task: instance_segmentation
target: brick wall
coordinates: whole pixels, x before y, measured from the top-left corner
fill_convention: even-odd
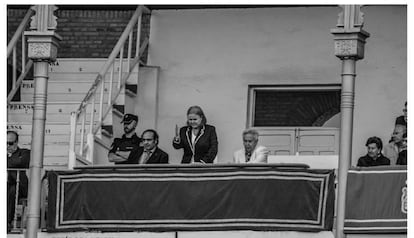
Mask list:
[[[254,126],[321,126],[329,119],[340,111],[340,90],[335,91],[315,91],[311,92],[301,91],[257,91],[255,101],[255,111]]]
[[[64,38],[60,43],[60,47],[58,53],[58,58],[103,58],[108,57],[125,27],[135,11],[134,9],[118,10],[78,10],[58,9],[55,13],[58,19],[57,33]],[[26,13],[27,9],[7,9],[7,39],[9,41]],[[150,15],[144,15],[142,21],[142,35],[141,40],[145,37],[149,37],[150,23]],[[144,54],[143,60],[146,60],[146,54]]]

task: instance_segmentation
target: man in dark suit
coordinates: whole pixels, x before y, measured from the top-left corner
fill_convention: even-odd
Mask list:
[[[159,137],[156,131],[151,129],[148,129],[143,132],[141,137],[142,143],[142,147],[139,147],[131,151],[127,161],[123,164],[168,164],[169,160],[168,154],[162,150],[158,148]]]
[[[7,184],[7,215],[8,229],[11,228],[11,223],[14,218],[15,210],[15,205],[16,193],[18,190],[18,198],[27,198],[28,188],[28,179],[26,173],[23,169],[28,169],[30,162],[30,150],[18,147],[18,133],[14,131],[7,131],[7,169],[19,169],[22,171],[8,171]],[[16,178],[19,177],[19,180]]]

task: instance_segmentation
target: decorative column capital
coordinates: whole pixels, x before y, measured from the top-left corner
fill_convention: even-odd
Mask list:
[[[56,17],[52,14],[58,7],[51,5],[36,5],[31,8],[36,12],[32,19],[30,26],[31,31],[25,31],[24,34],[27,38],[28,46],[28,57],[35,61],[47,61],[52,62],[56,60],[58,47],[59,47],[59,42],[63,38],[55,32],[57,25]]]
[[[340,7],[344,10],[338,15],[338,19],[337,28],[331,29],[331,33],[334,35],[335,49],[335,54],[338,58],[342,59],[353,59],[358,60],[364,58],[364,48],[366,40],[370,35],[370,34],[362,29],[363,23],[363,14],[360,10],[361,6],[359,5],[343,5]]]

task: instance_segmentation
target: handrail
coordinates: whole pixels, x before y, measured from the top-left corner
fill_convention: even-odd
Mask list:
[[[30,7],[25,16],[16,30],[16,31],[8,44],[7,49],[7,57],[9,57],[13,49],[17,43],[19,39],[19,38],[22,34],[29,21],[31,16],[33,15],[35,11],[32,9]]]
[[[132,61],[131,68],[133,68],[140,62],[139,60],[143,53],[145,49],[148,45],[148,39],[145,39],[142,46],[146,46],[145,47],[141,47],[140,52],[137,58]],[[125,83],[122,84],[122,86],[115,95],[114,99],[111,100],[111,105],[115,104],[116,100],[116,99],[119,95],[122,89],[125,85]],[[94,129],[93,134],[96,134],[102,125],[103,121],[100,121],[96,126],[95,131]],[[126,82],[126,78],[127,80],[132,72],[131,70],[129,73],[124,76],[121,80],[122,82]],[[108,107],[104,113],[103,112],[102,116],[104,119],[110,111],[111,107]],[[141,49],[144,48],[143,50]]]
[[[26,38],[23,33],[23,32],[28,24],[31,17],[35,11],[30,8],[27,12],[7,46],[7,55],[8,59],[12,53],[12,89],[9,93],[7,99],[7,103],[10,103],[18,89],[19,89],[21,84],[23,80],[31,69],[33,65],[32,61],[26,57]],[[17,68],[17,44],[21,36],[21,53],[19,56],[21,60],[21,72],[16,82],[16,76]]]
[[[84,98],[81,102],[77,110],[71,113],[71,131],[69,147],[69,155],[68,168],[71,169],[75,166],[80,157],[84,163],[85,159],[91,164],[93,160],[94,144],[94,139],[95,135],[100,134],[103,123],[113,106],[116,102],[118,97],[124,89],[127,81],[133,70],[140,62],[140,58],[145,50],[148,46],[148,39],[146,39],[140,44],[141,18],[143,13],[151,12],[144,6],[138,6],[113,49],[105,63],[102,67]],[[132,41],[134,34],[134,25],[137,25],[136,33],[137,43],[135,47],[136,53],[132,56],[136,58],[131,59],[132,50],[133,46]],[[105,77],[109,72],[110,78],[109,93],[104,90]],[[91,105],[91,113],[89,122],[85,122],[88,105]],[[117,79],[113,79],[114,75],[115,62],[118,62],[119,67]],[[113,83],[117,85],[114,93],[112,89]],[[126,59],[123,52],[125,47],[127,47]],[[99,99],[99,104],[95,105],[95,99]],[[107,99],[104,100],[103,92],[107,95]],[[77,124],[81,124],[80,132],[78,128]],[[98,113],[99,117],[95,117],[95,113]],[[80,139],[80,144],[75,141]],[[126,63],[126,67],[122,66]],[[76,146],[79,152],[76,151]],[[104,103],[106,107],[104,110]]]
[[[99,83],[101,82],[109,68],[112,64],[123,46],[126,40],[129,36],[129,34],[132,30],[132,28],[136,23],[138,19],[141,15],[144,10],[143,11],[144,6],[139,6],[136,10],[133,16],[126,27],[115,46],[114,46],[113,50],[108,58],[108,59],[97,76],[94,82],[84,98],[81,103],[81,104],[77,110],[78,115],[79,114],[85,106],[98,87]]]
[[[29,60],[26,65],[25,68],[26,69],[19,77],[15,84],[15,86],[10,92],[7,98],[7,103],[10,103],[22,82],[27,75],[30,70],[31,69],[33,65],[33,61],[31,60]]]
[[[7,170],[8,174],[13,172],[16,173],[15,184],[16,185],[9,185],[9,178],[7,178],[8,180],[8,186],[14,186],[14,189],[15,193],[13,194],[7,194],[7,199],[8,213],[10,208],[12,208],[10,199],[13,199],[13,205],[14,209],[13,213],[12,224],[7,224],[9,225],[7,226],[12,225],[12,227],[7,227],[9,228],[14,232],[18,231],[22,228],[22,224],[21,223],[19,228],[17,225],[17,218],[18,214],[17,214],[19,199],[19,193],[21,190],[20,185],[21,187],[21,179],[20,177],[22,172],[27,173],[28,169],[27,169],[8,168]],[[9,219],[9,217],[6,218]],[[9,190],[12,191],[14,190]],[[22,218],[21,221],[23,220]]]

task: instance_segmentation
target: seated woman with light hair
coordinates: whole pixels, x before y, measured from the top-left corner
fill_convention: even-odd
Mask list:
[[[267,163],[268,152],[269,153],[267,148],[258,144],[258,141],[259,135],[257,131],[253,129],[247,129],[243,131],[242,136],[244,148],[241,149],[235,152],[234,151],[234,156],[233,158],[235,163]]]

